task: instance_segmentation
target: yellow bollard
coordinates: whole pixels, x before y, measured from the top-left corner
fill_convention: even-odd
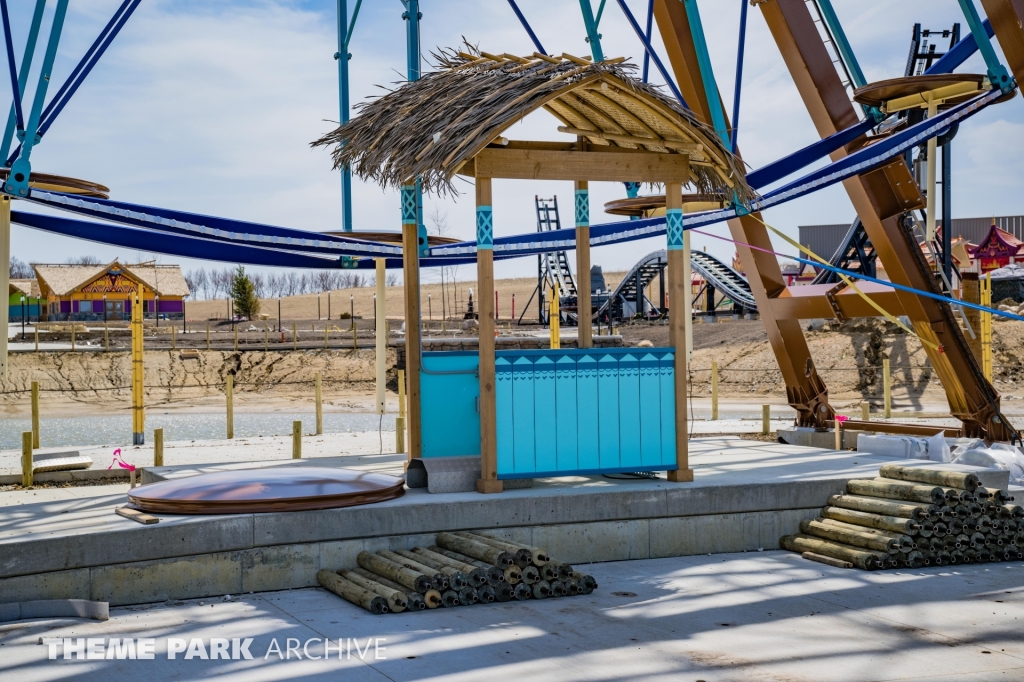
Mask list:
[[[762,435],[768,435],[770,432],[770,405],[762,405]]]
[[[322,435],[323,431],[322,393],[322,373],[318,372],[315,377],[315,401],[316,423],[316,435]]]
[[[229,374],[226,378],[226,407],[227,429],[227,438],[232,440],[234,436],[233,423],[233,375]]]
[[[403,453],[406,451],[405,444],[406,397],[405,382],[405,372],[402,368],[398,370],[398,415],[396,418],[396,453]]]
[[[549,313],[550,349],[560,349],[560,298],[557,280],[553,285]]]
[[[163,428],[157,428],[153,430],[154,442],[154,467],[160,467],[164,466],[164,447]]]
[[[892,416],[891,386],[890,363],[889,359],[883,359],[883,395],[884,401],[883,410],[884,418],[888,419]]]
[[[299,419],[293,422],[292,435],[293,448],[292,453],[292,459],[300,459],[302,456],[301,452],[302,446],[302,423]]]
[[[719,378],[717,361],[712,361],[711,372],[711,420],[719,420]]]
[[[37,381],[31,381],[31,415],[32,443],[33,448],[40,448],[40,421],[39,398],[39,386]]]
[[[22,433],[22,487],[27,488],[32,487],[33,483],[33,460],[32,439],[33,435],[31,431],[27,431]]]
[[[870,407],[869,403],[865,401],[861,403],[861,417],[862,421],[870,421]]]
[[[985,377],[990,383],[993,379],[992,328],[992,314],[983,311],[980,315],[982,362],[982,370]],[[991,273],[989,273],[980,281],[981,299],[981,305],[990,308],[992,304],[992,290]]]
[[[842,450],[842,445],[841,422],[837,417],[834,421],[835,426],[834,430],[835,434],[835,450]]]

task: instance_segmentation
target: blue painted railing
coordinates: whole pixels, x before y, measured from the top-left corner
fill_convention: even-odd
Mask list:
[[[498,479],[509,479],[634,471],[675,469],[674,350],[669,348],[611,348],[601,349],[528,350],[500,351],[496,353],[497,449]],[[423,457],[470,455],[479,453],[479,432],[477,360],[476,352],[423,353],[422,388]]]

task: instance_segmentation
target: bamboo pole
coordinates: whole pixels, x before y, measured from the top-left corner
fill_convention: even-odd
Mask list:
[[[292,428],[292,459],[302,459],[302,420],[294,420]]]
[[[589,184],[586,180],[574,182],[575,198],[575,228],[577,279],[577,299],[578,349],[592,348],[592,306],[590,277],[591,263],[590,234],[590,207]],[[577,147],[582,149],[587,143],[586,138],[580,137],[577,140]]]
[[[822,511],[823,517],[846,523],[913,536],[918,535],[922,525],[911,519],[895,516],[880,515],[837,507],[825,507]]]
[[[449,533],[438,533],[437,538],[437,544],[442,547],[471,557],[481,561],[485,561],[503,569],[516,564],[513,555],[505,551]]]
[[[31,431],[22,432],[22,457],[21,461],[22,467],[22,488],[29,488],[33,486],[33,458],[32,439],[33,435]]]
[[[444,556],[459,562],[471,565],[484,570],[487,577],[487,583],[493,587],[498,586],[504,579],[502,570],[490,563],[476,559],[467,555],[449,550],[436,545],[432,545],[427,550]]]
[[[719,373],[717,361],[712,361],[711,372],[711,420],[719,420]]]
[[[868,513],[907,518],[922,521],[928,519],[927,507],[921,505],[866,496],[850,495],[841,494],[830,496],[828,504],[834,507],[839,507]]]
[[[811,552],[850,562],[859,568],[866,570],[874,570],[885,567],[888,563],[888,559],[885,554],[805,535],[782,536],[779,543],[787,550],[798,552]]]
[[[885,419],[890,419],[892,415],[891,377],[890,367],[890,363],[889,359],[883,359],[883,393],[884,401],[883,414]]]
[[[475,188],[476,195],[478,296],[479,348],[479,395],[481,476],[475,487],[479,493],[499,493],[503,491],[503,484],[497,477],[497,470],[495,366],[495,330],[493,310],[493,254],[492,184],[490,178],[477,177]],[[413,421],[417,419],[418,394],[414,402],[410,384],[410,416]],[[410,428],[411,449],[415,456],[419,449],[412,445],[413,432],[418,432],[418,425]],[[410,366],[410,383],[414,377]]]
[[[398,591],[405,595],[407,599],[407,610],[416,611],[427,608],[427,604],[425,600],[425,596],[409,588],[382,576],[362,568],[356,568],[348,572],[357,575],[369,581]],[[436,603],[440,604],[440,594],[435,591],[431,590],[436,596]]]
[[[672,482],[693,482],[693,472],[689,465],[688,452],[688,428],[687,417],[688,401],[687,378],[688,365],[686,332],[688,319],[690,315],[691,282],[685,279],[689,264],[685,257],[685,238],[682,232],[682,189],[680,183],[670,182],[665,184],[666,194],[666,220],[674,224],[667,237],[667,249],[669,298],[675,308],[669,315],[671,343],[674,347],[674,375],[675,461],[676,469],[667,471],[667,479]],[[677,220],[679,234],[675,234]]]
[[[225,390],[226,404],[226,413],[227,439],[234,439],[233,416],[233,374],[228,374],[226,378]]]
[[[156,428],[153,433],[154,437],[154,467],[160,467],[164,466],[164,437],[163,428]]]
[[[552,561],[550,557],[545,550],[511,540],[500,539],[485,533],[477,532],[472,535],[497,541],[515,548],[526,550],[530,555],[530,559],[534,565],[540,567]]]
[[[387,613],[389,609],[387,599],[356,584],[327,569],[321,569],[317,575],[318,582],[326,589],[351,602],[375,614]]]
[[[40,417],[39,394],[39,386],[38,381],[31,381],[31,418],[32,444],[33,448],[40,448]]]
[[[848,480],[847,489],[851,494],[862,495],[930,504],[945,504],[945,497],[940,487],[934,486],[916,485],[909,482],[896,481],[888,479],[864,480]]]
[[[893,478],[921,483],[928,483],[934,485],[943,485],[947,487],[958,487],[974,493],[981,484],[976,474],[959,471],[948,471],[941,469],[927,469],[920,467],[910,467],[899,464],[884,464],[879,472],[883,478]]]
[[[363,550],[357,556],[357,564],[366,570],[383,576],[414,590],[421,594],[426,594],[428,590],[434,589],[428,576],[382,557]]]
[[[397,553],[386,550],[381,550],[377,554],[383,558],[427,576],[430,580],[433,588],[442,592],[442,594],[452,586],[447,575],[425,564]]]
[[[402,369],[397,370],[398,380],[398,415],[396,418],[396,453],[405,453],[406,449],[405,424],[406,420],[406,402],[405,379],[405,371]]]
[[[387,601],[388,607],[391,612],[398,613],[403,612],[408,607],[408,598],[405,592],[400,590],[388,587],[378,582],[369,579],[353,571],[341,570],[337,572],[341,577],[366,590],[385,598]]]
[[[322,372],[318,372],[315,376],[315,413],[316,435],[322,435],[323,431],[322,389]]]

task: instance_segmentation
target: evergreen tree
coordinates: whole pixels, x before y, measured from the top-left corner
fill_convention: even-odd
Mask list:
[[[243,266],[239,265],[233,277],[231,288],[231,296],[233,301],[235,314],[251,320],[259,316],[261,303],[255,292],[255,287],[252,281],[246,273]]]

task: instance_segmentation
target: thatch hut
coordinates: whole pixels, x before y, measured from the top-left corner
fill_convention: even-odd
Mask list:
[[[680,103],[632,77],[634,67],[617,58],[596,63],[570,55],[521,57],[505,54],[445,52],[439,55],[440,69],[363,105],[354,119],[312,144],[332,147],[335,168],[349,167],[359,177],[401,190],[404,255],[410,468],[427,468],[431,458],[479,454],[481,476],[475,487],[481,492],[501,492],[505,481],[541,476],[668,469],[670,481],[691,481],[686,438],[686,313],[669,316],[677,348],[654,349],[641,360],[631,349],[592,349],[590,287],[577,289],[578,350],[553,349],[539,356],[522,351],[494,351],[492,178],[564,180],[575,182],[576,271],[590,272],[589,181],[642,182],[665,185],[669,295],[683,313],[690,293],[688,241],[683,231],[683,185],[719,201],[746,202],[751,196],[735,159],[720,136]],[[479,321],[479,353],[475,369],[437,370],[446,354],[428,353],[432,370],[421,363],[418,256],[428,246],[419,225],[414,179],[428,192],[452,192],[456,174],[475,179]],[[571,142],[509,141],[502,134],[522,117],[542,108],[557,118]],[[601,361],[604,380],[624,386],[597,408],[588,401],[596,394],[596,373],[587,368]],[[535,415],[561,415],[546,435],[533,438]],[[557,392],[545,370],[533,373],[532,365],[560,368]],[[597,450],[595,421],[609,430]],[[480,438],[459,441],[457,434],[478,433]],[[647,390],[636,383],[645,371]],[[641,425],[639,414],[658,422]],[[573,437],[555,446],[555,439]],[[571,409],[564,401],[578,401]]]

